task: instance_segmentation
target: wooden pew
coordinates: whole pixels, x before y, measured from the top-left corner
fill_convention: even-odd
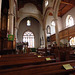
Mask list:
[[[75,60],[75,50],[71,50],[73,51],[70,51],[70,60]]]
[[[54,47],[54,51],[53,55],[55,55],[55,58],[59,61],[65,61],[70,60],[69,55],[70,57],[70,51],[68,47],[56,47],[55,49]]]
[[[3,69],[8,67],[9,68],[16,67],[17,65],[17,67],[26,65],[30,65],[41,64],[55,62],[56,60],[55,61],[54,56],[50,56],[46,57],[39,57],[41,58],[37,57],[30,57],[20,58],[14,57],[16,58],[9,58],[3,59],[5,58],[0,59],[0,69],[2,69],[3,67]],[[47,61],[46,58],[50,58],[52,60]]]
[[[4,61],[6,60],[10,60],[17,59],[15,60],[20,59],[24,59],[30,57],[28,58],[37,57],[39,55],[35,52],[36,53],[33,52],[31,53],[22,54],[18,54],[6,55],[0,55],[0,61],[4,60]],[[42,56],[42,55],[41,54],[41,56]],[[54,57],[54,56],[53,55],[53,57]]]
[[[45,48],[38,48],[37,51],[38,54],[46,56],[44,55],[46,55]]]
[[[0,55],[1,58],[9,58],[20,57],[33,57],[37,55],[33,54],[26,53],[24,54],[18,54],[6,55]]]
[[[37,57],[37,55],[31,54],[13,54],[11,55],[0,55],[0,61],[4,61],[11,60],[12,61],[13,60],[17,60],[24,59],[29,57],[33,58],[31,57]]]
[[[4,55],[11,54],[16,54],[16,50],[14,49],[8,49],[10,50],[5,49],[0,51],[0,55]]]
[[[75,60],[73,60],[71,61],[60,62],[54,63],[45,64],[35,65],[25,66],[21,67],[8,69],[4,70],[0,70],[0,74],[3,75],[69,75],[75,73]],[[64,66],[66,64],[70,64],[73,68],[73,69],[66,70],[63,68],[63,64]]]
[[[38,48],[37,51],[37,53],[41,55],[46,56],[53,55],[51,54],[53,50],[49,48],[48,49],[46,48]]]
[[[71,50],[70,53],[70,55],[75,55],[75,50]]]

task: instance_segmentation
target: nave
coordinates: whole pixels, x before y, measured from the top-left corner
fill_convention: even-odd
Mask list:
[[[73,0],[0,0],[0,75],[75,75],[75,12],[75,1]]]

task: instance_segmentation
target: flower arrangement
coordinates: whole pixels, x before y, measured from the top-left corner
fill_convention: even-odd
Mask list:
[[[18,42],[17,45],[16,45],[18,50],[22,50],[23,46],[23,42]]]
[[[28,42],[23,43],[25,42],[18,42],[16,46],[17,46],[17,49],[22,50],[23,49],[23,45],[27,45],[28,47]]]

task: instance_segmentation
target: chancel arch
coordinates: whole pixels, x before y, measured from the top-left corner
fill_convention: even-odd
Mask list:
[[[17,39],[22,42],[23,40],[22,36],[25,31],[29,30],[33,32],[35,36],[35,47],[39,47],[40,46],[39,41],[40,43],[40,38],[41,34],[44,35],[43,33],[43,29],[41,25],[38,20],[32,17],[28,17],[24,18],[20,23],[19,26],[17,33]],[[27,26],[27,21],[30,20],[31,24],[30,26]],[[42,30],[42,34],[41,32]]]

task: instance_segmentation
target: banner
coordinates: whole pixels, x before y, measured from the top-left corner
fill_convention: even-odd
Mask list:
[[[8,38],[8,40],[11,41],[15,40],[14,39],[14,35],[10,35],[9,33]]]

